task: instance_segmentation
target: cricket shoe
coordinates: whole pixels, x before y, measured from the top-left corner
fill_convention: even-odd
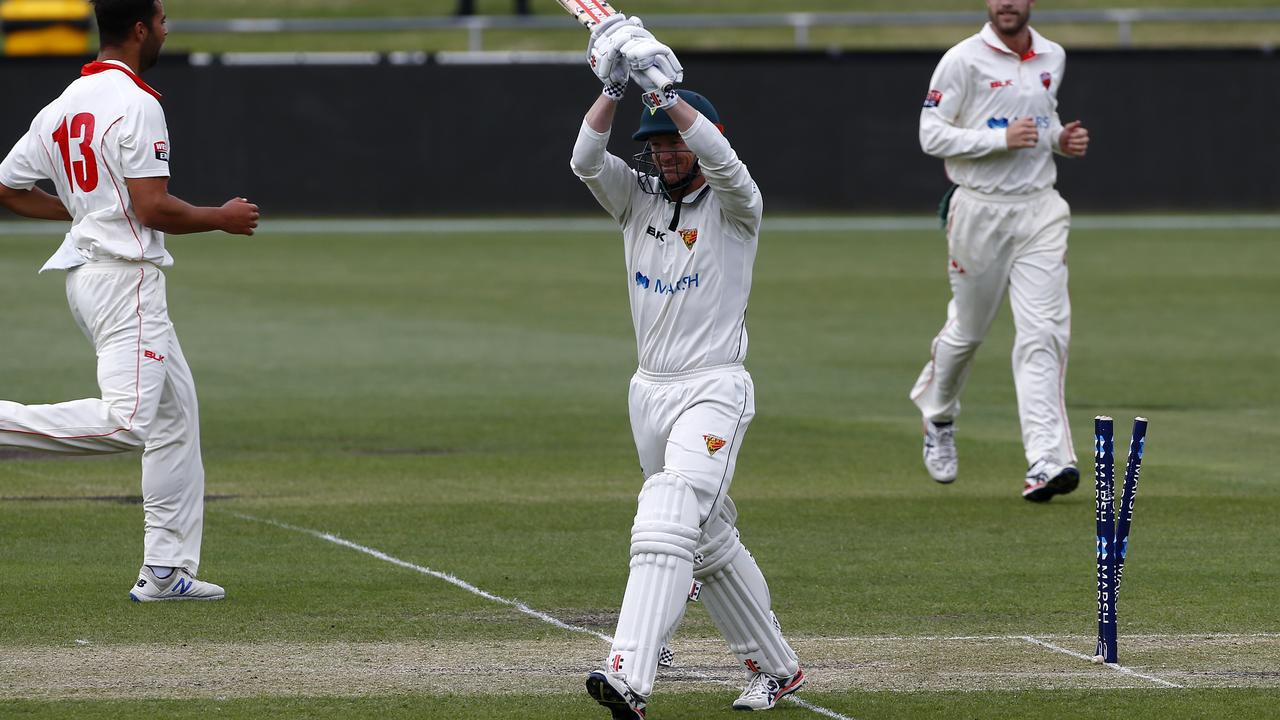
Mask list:
[[[1023,498],[1032,502],[1048,502],[1054,495],[1067,494],[1077,489],[1080,477],[1079,472],[1074,466],[1059,466],[1042,459],[1031,466],[1026,475],[1024,489],[1022,493]]]
[[[955,444],[955,423],[936,424],[928,420],[924,420],[924,431],[923,457],[925,466],[929,474],[935,481],[945,484],[953,482],[957,478],[958,468],[958,457]]]
[[[774,707],[780,699],[797,691],[805,684],[806,680],[803,670],[799,668],[793,676],[782,678],[764,673],[755,673],[742,693],[732,704],[732,708],[736,710],[755,711],[768,710]]]
[[[647,699],[632,690],[622,674],[599,671],[592,671],[586,679],[586,688],[590,696],[610,711],[613,720],[644,720]]]
[[[129,593],[130,599],[136,602],[173,601],[184,600],[220,600],[225,598],[225,590],[221,586],[196,579],[186,568],[177,568],[166,578],[158,579],[150,568],[144,565],[141,569],[137,580]]]

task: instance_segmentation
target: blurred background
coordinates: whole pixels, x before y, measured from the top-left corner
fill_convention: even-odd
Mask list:
[[[215,202],[231,192],[253,196],[277,215],[581,214],[593,210],[566,163],[581,115],[593,99],[597,83],[582,62],[587,34],[550,0],[168,0],[170,31],[166,58],[147,78],[164,94],[174,149],[174,189],[198,201]],[[620,3],[681,53],[688,86],[710,96],[724,116],[731,137],[760,180],[774,211],[802,213],[926,213],[947,185],[940,163],[919,152],[915,125],[931,72],[942,52],[979,28],[986,18],[982,0],[796,0],[791,2],[632,0]],[[1033,9],[1032,25],[1066,47],[1070,58],[1060,95],[1062,119],[1083,119],[1095,138],[1087,161],[1060,163],[1060,188],[1078,211],[1272,211],[1280,204],[1278,107],[1280,6],[1275,0],[1132,0],[1119,7],[1102,0],[1044,0]],[[33,114],[59,92],[96,45],[90,4],[81,0],[3,0],[4,59],[0,61],[0,138],[16,140]],[[631,96],[619,123],[626,128],[639,118],[639,103]],[[618,130],[612,149],[625,157],[638,149]]]

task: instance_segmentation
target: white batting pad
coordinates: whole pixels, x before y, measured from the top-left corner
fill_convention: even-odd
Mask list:
[[[694,569],[695,577],[702,582],[701,601],[733,652],[748,670],[788,678],[798,670],[798,657],[783,637],[772,608],[768,585],[754,558],[741,543],[738,532],[734,526],[737,514],[732,502],[726,498],[724,510],[708,523],[698,549],[699,561]]]
[[[697,500],[688,483],[676,475],[661,472],[647,480],[640,494],[632,535],[630,573],[612,649],[606,663],[607,671],[623,673],[635,693],[646,696],[651,692],[661,649],[668,632],[678,624],[692,583],[694,552],[700,533]]]

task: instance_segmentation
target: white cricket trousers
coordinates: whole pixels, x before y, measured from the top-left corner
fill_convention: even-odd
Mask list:
[[[643,475],[647,478],[664,471],[677,475],[687,481],[694,491],[703,523],[718,514],[730,487],[743,437],[755,413],[754,386],[750,374],[739,364],[668,376],[639,371],[633,377],[629,391],[630,421]]]
[[[1016,335],[1011,357],[1026,459],[1029,466],[1042,458],[1059,465],[1076,464],[1065,404],[1064,393],[1070,331],[1067,254],[1070,208],[1054,188],[1027,196],[986,195],[960,187],[952,197],[948,219],[949,274],[953,297],[948,306],[946,323],[932,343],[932,354],[910,394],[925,419],[935,422],[954,421],[960,413],[960,397],[978,347],[985,338],[1008,289]]]
[[[95,347],[101,399],[86,399],[50,405],[27,406],[0,400],[0,446],[69,454],[107,454],[142,449],[142,488],[145,519],[144,564],[187,568],[195,575],[199,566],[203,518],[204,473],[200,450],[197,400],[193,379],[168,315],[165,275],[150,262],[92,262],[67,273],[67,296],[73,318]]]

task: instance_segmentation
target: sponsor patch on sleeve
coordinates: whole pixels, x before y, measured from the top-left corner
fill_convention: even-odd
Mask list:
[[[154,150],[156,159],[165,162],[169,162],[169,149],[167,141],[159,141],[154,143]]]
[[[939,90],[931,89],[928,93],[923,104],[923,108],[936,108],[942,100],[943,95]]]

